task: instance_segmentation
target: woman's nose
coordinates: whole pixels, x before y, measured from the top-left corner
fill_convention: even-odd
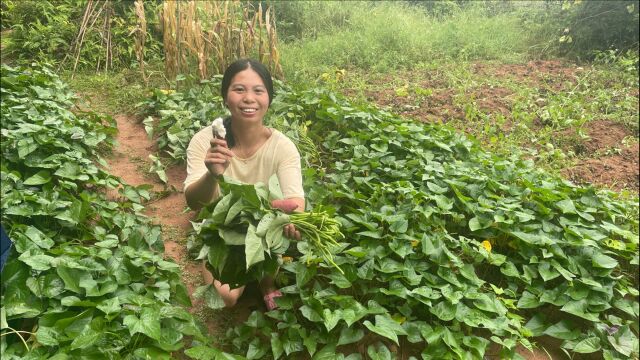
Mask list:
[[[244,102],[253,102],[255,98],[254,94],[251,92],[249,91],[244,94],[243,99]]]

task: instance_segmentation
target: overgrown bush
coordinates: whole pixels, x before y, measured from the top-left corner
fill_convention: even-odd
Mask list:
[[[289,42],[282,45],[283,66],[287,78],[314,77],[332,68],[345,68],[354,67],[382,72],[400,68],[412,68],[416,65],[446,59],[519,61],[527,57],[530,45],[528,31],[515,13],[504,12],[493,15],[489,8],[484,8],[480,5],[468,6],[463,10],[452,11],[449,16],[433,16],[417,6],[399,2],[349,2],[340,4],[340,12],[334,17],[326,16],[324,2],[315,7],[307,7],[303,19],[309,18],[310,27],[298,34],[299,40]]]
[[[572,1],[554,2],[548,1],[538,6],[536,10],[524,15],[534,19],[540,26],[534,35],[539,37],[544,34],[545,39],[551,37],[551,42],[547,44],[548,49],[556,55],[585,60],[593,60],[597,54],[603,51],[612,50],[619,54],[630,50],[637,53],[639,37],[639,1],[616,1]]]
[[[132,1],[114,1],[109,3],[95,20],[86,26],[81,46],[79,37],[86,8],[87,2],[72,0],[27,0],[14,2],[7,1],[3,14],[3,27],[9,27],[13,30],[6,49],[18,62],[30,63],[32,61],[46,62],[70,69],[75,66],[76,56],[75,49],[80,46],[77,67],[81,69],[103,69],[107,67],[132,67],[137,65],[134,40],[131,34],[136,25],[137,20]],[[147,41],[145,55],[146,61],[158,61],[162,55],[157,28],[157,1],[146,2],[145,11],[150,30]],[[109,66],[104,65],[109,58]],[[105,16],[108,11],[110,16]]]

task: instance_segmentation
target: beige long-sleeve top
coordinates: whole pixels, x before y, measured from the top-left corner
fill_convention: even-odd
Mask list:
[[[304,198],[304,192],[302,184],[301,163],[300,155],[294,143],[278,130],[272,128],[272,133],[268,140],[249,158],[243,159],[236,156],[231,159],[229,167],[225,171],[224,175],[244,183],[252,184],[261,183],[268,184],[270,177],[276,173],[284,198]],[[205,156],[210,147],[210,142],[213,138],[211,126],[207,126],[194,135],[187,149],[187,176],[184,182],[185,190],[204,175],[208,171],[204,163]]]

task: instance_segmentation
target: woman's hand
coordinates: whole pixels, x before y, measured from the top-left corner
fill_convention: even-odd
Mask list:
[[[228,148],[226,140],[217,138],[215,138],[210,141],[211,147],[207,152],[204,159],[205,165],[209,171],[212,175],[217,176],[222,175],[226,169],[229,165],[230,160],[233,156],[232,151]]]
[[[298,203],[294,200],[288,199],[283,199],[281,200],[273,200],[271,203],[271,207],[279,209],[286,213],[290,213],[299,207]],[[284,236],[288,238],[297,240],[301,240],[301,235],[299,231],[298,231],[293,224],[288,224],[284,226],[283,231]]]

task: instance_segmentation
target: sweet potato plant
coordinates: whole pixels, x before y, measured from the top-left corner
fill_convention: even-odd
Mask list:
[[[608,360],[638,357],[638,202],[615,193],[588,186],[579,186],[536,169],[531,162],[515,154],[506,159],[484,151],[476,141],[445,126],[413,122],[368,105],[356,105],[331,92],[322,89],[294,90],[280,83],[267,122],[287,133],[306,128],[305,136],[318,146],[311,151],[301,150],[308,163],[304,170],[305,188],[310,205],[329,207],[342,224],[346,247],[334,260],[344,273],[332,267],[296,259],[282,266],[281,273],[290,285],[284,287],[279,310],[264,313],[254,312],[246,323],[227,332],[237,354],[252,358],[291,358],[304,353],[314,356],[353,359],[429,358],[448,359],[482,358],[491,342],[499,347],[503,358],[517,358],[516,345],[532,348],[538,336],[545,335],[560,339],[562,349],[569,353],[599,353]],[[187,106],[179,110],[197,114],[197,107]],[[161,102],[154,102],[155,110],[166,109]],[[225,111],[211,108],[212,117]],[[162,119],[170,113],[160,112]]]

